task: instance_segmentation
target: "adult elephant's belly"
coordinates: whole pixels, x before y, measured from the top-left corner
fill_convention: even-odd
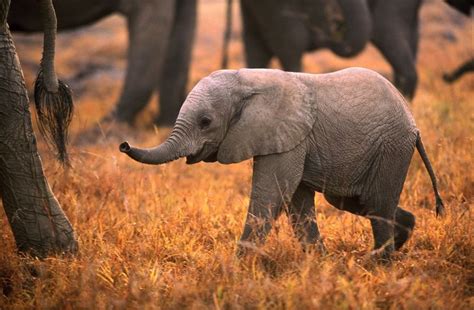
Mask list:
[[[57,17],[58,29],[61,30],[74,28],[87,25],[95,22],[113,13],[117,10],[117,4],[120,1],[106,0],[70,0],[66,1],[60,0],[53,1]],[[38,14],[39,7],[36,0],[16,0],[11,2],[8,20],[11,31],[32,32],[42,31],[43,27],[40,14]]]

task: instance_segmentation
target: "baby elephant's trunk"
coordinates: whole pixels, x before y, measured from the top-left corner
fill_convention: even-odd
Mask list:
[[[417,136],[416,147],[428,172],[430,176],[432,184],[436,199],[436,214],[441,216],[444,215],[444,205],[440,195],[439,194],[438,190],[436,177],[432,167],[429,159],[426,153],[420,134],[418,132]]]
[[[150,164],[157,165],[166,163],[179,158],[180,156],[173,149],[170,143],[166,141],[164,143],[154,148],[146,148],[144,149],[132,147],[128,142],[124,142],[120,144],[119,149],[121,152],[126,154],[136,161],[146,164]]]

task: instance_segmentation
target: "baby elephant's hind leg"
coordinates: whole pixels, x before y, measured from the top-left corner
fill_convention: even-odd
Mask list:
[[[370,219],[374,238],[374,255],[387,260],[395,248],[394,243],[395,207],[387,201],[384,203],[375,201],[373,198],[361,204],[359,197],[341,197],[324,194],[325,198],[330,204],[339,209],[345,211],[358,215],[362,215]],[[402,245],[408,237],[405,230],[400,229],[396,231],[399,232],[399,240]],[[404,213],[400,213],[400,222],[405,223],[407,222],[406,218],[409,217]],[[380,210],[377,212],[373,211],[375,210]],[[401,211],[409,213],[403,210]]]
[[[314,202],[315,192],[303,184],[300,184],[294,194],[287,210],[289,219],[295,233],[295,234],[304,247],[312,246],[316,246],[316,250],[326,254],[326,250],[322,241],[320,235],[316,220],[315,207]]]
[[[395,238],[394,242],[395,250],[399,250],[403,245],[410,237],[415,225],[415,218],[413,214],[399,207],[398,207],[396,211],[396,215],[395,216],[396,220],[395,227]]]
[[[371,215],[369,216],[372,228],[374,241],[374,250],[373,252],[374,256],[379,257],[382,259],[389,259],[391,254],[394,250],[394,217],[383,215],[385,216],[375,215]]]

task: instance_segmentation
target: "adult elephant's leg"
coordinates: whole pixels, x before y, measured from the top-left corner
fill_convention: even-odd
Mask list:
[[[379,1],[372,14],[374,23],[372,40],[375,45],[381,52],[392,67],[394,75],[394,84],[408,99],[412,99],[415,94],[418,78],[416,67],[416,62],[418,22],[418,16],[419,0],[410,3],[402,8],[402,1]],[[395,15],[394,12],[400,12]]]
[[[385,34],[378,33],[374,36],[373,41],[374,45],[378,48],[392,67],[394,78],[394,85],[401,91],[403,95],[411,100],[414,96],[417,84],[418,78],[415,61],[415,55],[413,55],[409,42],[406,40],[405,36],[399,33],[397,29],[388,30]],[[392,28],[392,26],[388,26],[387,28]]]
[[[416,69],[415,58],[411,50],[409,42],[406,40],[404,36],[399,34],[395,32],[395,33],[375,36],[373,42],[383,55],[392,67],[394,76],[394,84],[402,93],[406,98],[411,99],[414,97],[418,80],[418,77]]]
[[[298,55],[286,55],[280,56],[278,57],[280,62],[283,69],[283,70],[293,72],[301,72],[302,70],[302,53]]]
[[[162,125],[173,125],[179,112],[181,105],[184,101],[186,96],[186,89],[191,59],[192,48],[193,44],[196,25],[196,0],[178,0],[174,24],[160,81],[159,89],[160,99],[160,113],[155,123]]]
[[[408,32],[408,39],[409,41],[412,54],[415,61],[416,63],[418,53],[419,41],[419,25],[418,16],[416,16],[416,18],[412,20],[408,28],[412,30],[411,31],[407,31],[404,33]]]
[[[272,30],[280,34],[276,35],[273,33],[270,37],[270,44],[275,55],[279,60],[283,70],[293,72],[302,72],[302,57],[309,44],[309,37],[308,30],[300,23],[291,20],[283,24],[289,26],[286,28]]]
[[[272,53],[266,44],[264,38],[260,32],[259,26],[254,16],[251,11],[247,6],[250,5],[247,1],[241,1],[241,10],[243,25],[243,34],[244,50],[245,54],[246,64],[248,68],[264,68],[268,67],[269,62],[272,57]]]
[[[156,0],[143,3],[136,1],[136,3],[129,3],[123,13],[127,16],[129,35],[129,45],[127,69],[125,80],[121,95],[116,107],[115,115],[119,121],[132,122],[139,111],[145,107],[159,82],[160,77],[169,42],[175,15],[175,9],[176,5],[174,0]]]
[[[254,166],[252,182],[252,189],[250,205],[248,211],[245,225],[238,251],[239,256],[246,253],[250,246],[255,244],[260,245],[265,241],[266,237],[272,226],[273,221],[275,221],[281,213],[283,204],[289,203],[301,180],[303,172],[305,155],[305,151],[303,146],[299,146],[291,151],[286,153],[254,157]]]
[[[304,247],[311,246],[316,246],[318,250],[324,253],[326,250],[322,241],[316,220],[315,207],[314,202],[315,192],[302,183],[300,183],[288,207],[288,215],[290,222],[297,237]]]
[[[271,39],[271,43],[272,49],[279,60],[283,70],[293,72],[298,72],[302,71],[302,58],[303,54],[306,50],[310,40],[307,28],[302,24],[298,22],[284,19],[284,25],[289,25],[286,28],[274,29],[280,33],[279,35],[272,34]],[[282,27],[282,25],[278,26]]]
[[[40,158],[37,151],[36,142],[31,123],[29,110],[28,99],[22,73],[8,27],[4,22],[0,27],[0,74],[2,78],[0,82],[0,195],[19,250],[33,253],[34,255],[43,256],[50,252],[73,252],[77,250],[77,242],[71,225],[52,192],[44,175]],[[0,14],[5,9],[4,4],[9,1],[1,0]]]

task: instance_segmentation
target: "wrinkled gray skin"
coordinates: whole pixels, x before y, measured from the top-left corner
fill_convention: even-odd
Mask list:
[[[370,40],[380,51],[393,68],[395,85],[408,98],[412,98],[415,93],[417,82],[416,59],[418,40],[418,11],[422,0],[399,0],[395,1],[377,0],[301,0],[294,1],[279,0],[241,0],[244,45],[247,67],[256,68],[265,68],[273,56],[277,57],[285,71],[302,71],[301,59],[304,53],[321,48],[328,48],[340,57],[352,57],[361,52]]]
[[[275,220],[285,208],[299,241],[307,245],[316,245],[324,251],[315,217],[314,198],[315,192],[322,192],[330,203],[337,208],[367,217],[371,220],[375,242],[374,248],[387,258],[394,249],[398,249],[406,242],[415,224],[415,218],[411,213],[398,207],[399,199],[415,145],[419,151],[432,178],[437,198],[437,211],[442,213],[442,203],[437,191],[435,176],[422,145],[418,130],[402,96],[385,78],[370,70],[359,68],[351,68],[332,73],[316,75],[265,69],[249,69],[217,71],[199,82],[188,96],[182,107],[174,128],[169,138],[159,146],[149,149],[133,148],[126,141],[120,146],[120,150],[139,162],[150,164],[161,164],[186,156],[188,164],[217,161],[224,164],[236,163],[254,157],[251,200],[239,251],[245,251],[245,242],[262,243]]]
[[[22,72],[8,26],[6,21],[10,0],[0,0],[0,150],[0,195],[7,216],[13,232],[18,249],[42,257],[51,252],[75,252],[78,246],[73,229],[51,189],[45,177],[40,157],[37,151],[36,141],[31,122],[28,99]],[[54,12],[50,0],[40,0],[39,4],[45,20],[46,38],[51,41],[45,43],[45,49],[43,53],[42,69],[47,82],[58,88],[58,83],[53,65],[47,63],[54,63],[54,49],[55,25]]]
[[[196,14],[196,0],[149,0],[145,1],[135,0],[70,0],[64,1],[54,0],[58,21],[58,30],[75,28],[95,22],[104,17],[117,13],[124,15],[127,20],[129,35],[128,65],[123,89],[115,110],[112,115],[120,121],[132,123],[137,113],[145,107],[154,91],[158,91],[160,95],[160,115],[155,121],[161,125],[173,125],[181,105],[185,98],[187,81],[195,30]],[[12,2],[8,21],[12,31],[33,32],[42,31],[41,20],[38,18],[36,0],[16,0]]]

